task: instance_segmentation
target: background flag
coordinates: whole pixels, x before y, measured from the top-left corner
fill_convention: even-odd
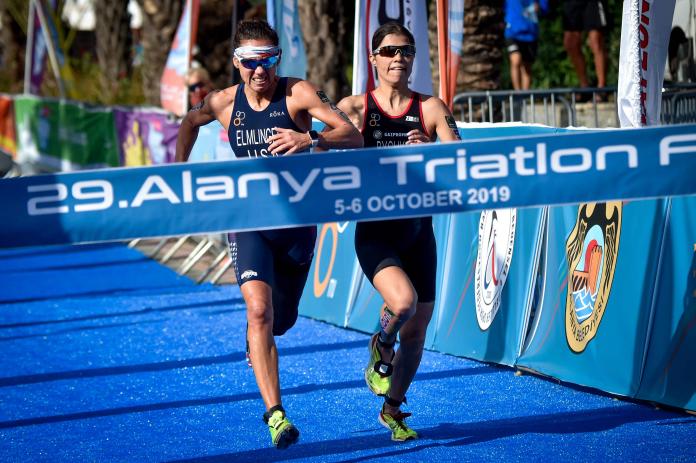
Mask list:
[[[427,10],[425,0],[406,1],[402,0],[356,0],[355,30],[353,72],[353,94],[359,94],[375,88],[376,76],[369,62],[372,35],[379,26],[390,21],[399,22],[411,31],[415,38],[417,52],[409,84],[410,89],[429,95],[433,93],[433,88],[429,56]]]
[[[669,39],[675,4],[675,0],[624,0],[623,9],[620,49],[618,88],[618,113],[621,127],[638,127],[646,125],[655,125],[660,123],[661,96]]]
[[[456,87],[456,79],[461,58],[460,58],[464,31],[463,27],[464,15],[464,0],[437,0],[438,45],[439,55],[439,96],[451,109]]]
[[[192,50],[196,39],[200,0],[187,0],[177,30],[165,67],[161,80],[160,96],[162,108],[182,117],[188,109],[188,89],[186,83],[186,76],[190,67]]]
[[[300,22],[297,0],[267,0],[267,19],[270,25],[278,32],[279,38],[279,44],[283,51],[282,57],[278,71],[279,75],[306,79],[307,71],[307,63],[304,44]]]

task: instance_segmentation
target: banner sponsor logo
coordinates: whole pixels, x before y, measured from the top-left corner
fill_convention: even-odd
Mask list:
[[[323,224],[318,235],[318,240],[313,279],[313,293],[316,298],[322,297],[326,293],[327,298],[333,298],[335,293],[338,282],[336,278],[332,278],[333,271],[339,240],[339,234],[342,234],[347,228],[348,222],[341,223],[331,222],[333,223]],[[326,241],[326,236],[331,234],[331,247],[327,266],[323,276],[321,274],[322,270],[322,259],[324,256],[324,248]]]
[[[572,351],[578,353],[584,351],[588,343],[596,334],[606,309],[616,267],[621,230],[622,210],[622,202],[583,204],[579,206],[577,221],[566,243],[566,256],[569,267],[565,317],[566,339]]]
[[[481,330],[486,331],[490,326],[496,315],[501,303],[502,292],[506,282],[514,248],[516,221],[516,209],[499,209],[497,210],[489,210],[482,212],[479,222],[479,242],[475,273],[475,295],[476,313],[478,324]]]

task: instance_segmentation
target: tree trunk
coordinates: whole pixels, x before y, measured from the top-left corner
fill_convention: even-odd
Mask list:
[[[131,46],[130,17],[122,3],[109,0],[96,0],[95,7],[96,25],[95,29],[96,51],[99,66],[102,71],[100,77],[100,82],[102,90],[102,101],[109,104],[114,103],[119,87],[119,82],[129,75],[130,67],[130,50]]]
[[[142,42],[143,48],[143,62],[142,66],[143,82],[143,93],[148,104],[160,106],[160,82],[163,71],[180,18],[184,0],[137,0],[143,12]]]
[[[347,8],[344,2],[336,2],[332,0],[314,0],[310,1],[300,1],[298,5],[307,58],[308,80],[323,90],[331,100],[335,102],[352,93],[346,73],[350,62],[344,50],[345,41],[353,38],[347,35],[347,25],[350,21],[347,17]]]
[[[457,80],[457,92],[472,90],[494,90],[499,88],[503,61],[504,39],[505,24],[504,19],[504,0],[465,0],[464,31],[462,54],[462,60]]]
[[[23,89],[23,82],[26,41],[26,28],[28,13],[28,6],[26,0],[1,0],[0,5],[0,22],[2,26],[0,30],[0,64],[3,80],[8,80],[4,90],[13,93],[21,93]]]

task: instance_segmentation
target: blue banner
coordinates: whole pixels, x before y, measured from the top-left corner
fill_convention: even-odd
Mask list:
[[[662,403],[696,412],[696,374],[694,374],[694,362],[696,352],[696,197],[672,199],[658,271],[659,273],[652,311],[653,323],[650,331],[646,363],[637,397],[641,399]]]
[[[217,162],[92,171],[0,180],[0,206],[12,220],[0,229],[0,247],[118,240],[132,238],[270,228],[341,221],[419,216],[453,212],[620,199],[645,198],[696,194],[696,125],[677,126],[432,144]]]
[[[361,273],[354,251],[354,240],[355,222],[333,222],[321,225],[318,229],[318,234],[315,249],[315,257],[312,263],[307,283],[300,302],[300,314],[328,322],[340,326],[346,326],[347,316],[355,295],[357,283]]]
[[[438,351],[485,361],[511,365],[515,363],[520,353],[527,326],[541,247],[545,221],[545,209],[531,208],[522,210],[509,209],[484,211],[480,214],[459,214],[452,217],[442,281],[443,289],[438,302],[438,318],[433,325],[436,332],[435,341],[430,347]]]
[[[544,277],[540,301],[537,306],[528,341],[517,365],[567,381],[631,397],[637,392],[646,344],[653,293],[664,227],[666,199],[625,203],[619,202],[584,204],[550,209],[543,272]]]

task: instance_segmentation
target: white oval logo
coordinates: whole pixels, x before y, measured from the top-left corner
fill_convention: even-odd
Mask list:
[[[488,329],[496,315],[501,301],[501,296],[508,274],[513,252],[516,220],[516,209],[499,209],[482,211],[479,223],[479,242],[475,273],[475,293],[476,313],[479,326],[484,331]]]

